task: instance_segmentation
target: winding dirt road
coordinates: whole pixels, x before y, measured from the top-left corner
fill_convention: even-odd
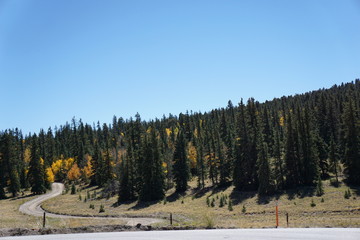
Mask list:
[[[142,225],[148,225],[159,222],[163,221],[162,219],[152,218],[139,218],[117,217],[85,217],[66,215],[50,213],[45,211],[40,207],[42,203],[47,200],[55,197],[61,195],[64,189],[64,185],[61,183],[53,183],[51,192],[40,196],[34,199],[23,204],[19,207],[19,211],[26,214],[41,217],[46,212],[46,217],[57,218],[81,218],[102,219],[107,218],[123,220],[123,221],[127,222],[126,225],[134,226],[140,223]]]

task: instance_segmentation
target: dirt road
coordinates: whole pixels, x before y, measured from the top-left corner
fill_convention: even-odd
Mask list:
[[[57,218],[84,218],[101,219],[106,218],[106,216],[102,217],[83,217],[67,215],[63,215],[59,214],[49,213],[45,211],[40,207],[42,203],[47,200],[55,197],[61,195],[64,189],[64,185],[61,183],[53,183],[51,192],[40,196],[32,200],[25,203],[20,206],[19,211],[26,214],[41,217],[46,212],[46,217]],[[114,218],[122,220],[127,222],[127,225],[134,226],[140,223],[142,225],[148,225],[159,222],[163,221],[162,219],[152,218],[143,218],[113,217],[108,218]]]

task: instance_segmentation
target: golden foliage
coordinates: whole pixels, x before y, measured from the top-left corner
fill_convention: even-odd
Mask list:
[[[191,143],[193,142],[189,142],[188,145],[187,156],[190,161],[190,167],[192,168],[196,168],[197,160],[197,152],[195,146]]]
[[[169,136],[170,136],[170,135],[172,132],[170,128],[166,128],[165,131],[166,131],[166,135]]]
[[[175,127],[173,131],[175,136],[177,136],[179,131],[179,128],[177,126],[176,129]]]
[[[152,127],[150,125],[146,131],[149,135],[150,134],[152,130]]]
[[[62,162],[64,160],[59,159],[61,160],[54,161],[51,166],[52,171],[54,175],[57,175],[61,168]]]
[[[78,163],[74,163],[71,168],[67,174],[67,178],[71,181],[75,181],[79,179],[81,175],[80,169],[77,164]]]
[[[194,135],[197,139],[198,135],[198,129],[196,127],[194,131]]]
[[[87,163],[82,170],[82,172],[84,179],[91,179],[89,178],[93,175],[93,171],[92,167],[91,162],[92,157],[86,153],[85,158],[87,161]]]
[[[29,163],[31,158],[31,152],[30,148],[26,148],[24,152],[24,159],[26,163]]]
[[[68,172],[72,167],[74,163],[75,159],[73,158],[69,158],[67,159],[60,159],[53,162],[51,166],[51,169],[54,175],[57,176],[61,173],[65,174],[69,173]]]
[[[47,181],[51,183],[55,181],[55,176],[53,172],[51,167],[49,167],[45,169],[47,170],[46,171]]]
[[[281,116],[279,120],[280,127],[281,125],[283,128],[284,124],[284,116]]]

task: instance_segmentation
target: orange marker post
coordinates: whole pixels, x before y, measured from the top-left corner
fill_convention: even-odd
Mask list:
[[[278,228],[279,224],[278,208],[278,201],[276,201],[276,228]]]

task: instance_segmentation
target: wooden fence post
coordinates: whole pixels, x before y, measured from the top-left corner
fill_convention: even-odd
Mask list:
[[[43,228],[45,228],[46,224],[46,214],[44,211],[43,216]]]

